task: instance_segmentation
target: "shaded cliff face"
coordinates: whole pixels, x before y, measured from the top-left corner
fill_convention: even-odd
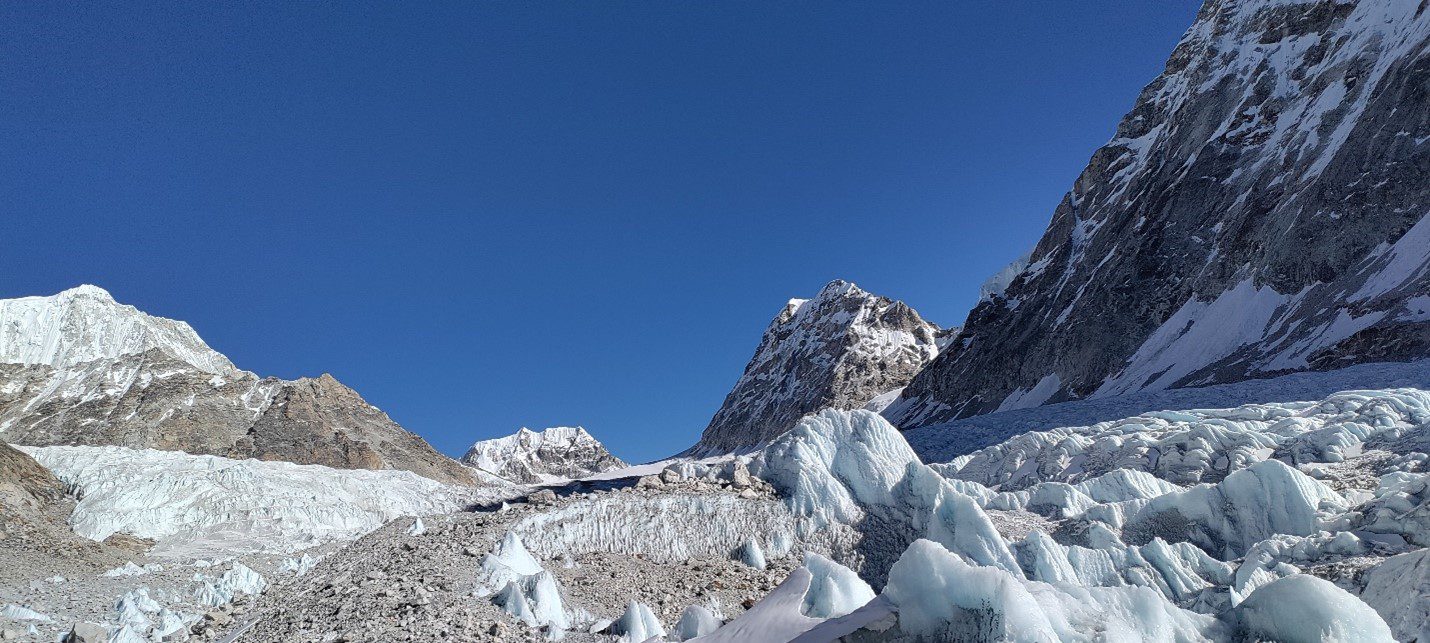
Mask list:
[[[442,482],[472,484],[470,472],[400,426],[329,375],[289,381],[258,376],[235,368],[201,342],[184,323],[149,316],[119,304],[98,288],[83,287],[48,298],[28,298],[0,303],[0,327],[6,330],[12,346],[40,347],[13,351],[24,359],[0,364],[0,439],[30,446],[75,445],[109,445],[352,468],[407,470]],[[159,331],[181,327],[183,342],[149,341],[148,337],[167,337]],[[5,306],[9,303],[49,299],[49,306]],[[12,310],[25,310],[26,316],[4,315]],[[43,348],[57,344],[68,347],[61,351]],[[38,324],[33,320],[64,320]],[[122,332],[92,332],[118,328]]]
[[[825,286],[813,300],[791,300],[766,329],[756,353],[691,453],[710,454],[752,450],[793,427],[804,415],[827,408],[851,409],[864,407],[876,398],[904,386],[914,374],[937,355],[943,330],[925,321],[906,304],[868,293],[850,283],[836,280]]]
[[[1430,71],[1430,11],[1421,0],[1360,1],[1209,0],[1172,55],[1163,74],[1146,87],[1110,143],[1099,150],[1054,213],[1050,226],[1022,267],[974,309],[961,333],[884,414],[907,429],[991,411],[1138,391],[1226,382],[1298,370],[1335,368],[1361,362],[1405,360],[1430,355]]]

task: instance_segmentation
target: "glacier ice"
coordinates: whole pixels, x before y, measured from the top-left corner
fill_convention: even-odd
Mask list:
[[[779,641],[791,640],[827,620],[842,617],[859,609],[877,597],[871,587],[852,570],[818,554],[807,553],[802,566],[796,569],[778,586],[744,613],[725,625],[696,639],[702,643],[760,640]]]
[[[805,555],[803,567],[811,574],[811,580],[800,610],[802,614],[812,618],[825,619],[841,617],[859,608],[874,598],[875,594],[871,587],[852,570],[821,555],[810,552]]]
[[[784,493],[791,509],[821,525],[842,524],[852,526],[864,535],[857,548],[864,559],[860,574],[877,582],[908,543],[918,538],[930,538],[981,564],[991,565],[1022,575],[1017,562],[991,522],[976,502],[919,460],[894,427],[876,413],[860,410],[850,411],[828,410],[804,418],[795,428],[771,442],[752,462],[751,470]]]
[[[649,496],[626,494],[605,494],[576,500],[558,509],[529,515],[519,520],[509,528],[529,547],[545,556],[602,552],[644,556],[657,563],[672,563],[695,557],[728,557],[739,552],[754,533],[774,543],[792,543],[802,521],[781,503],[771,500],[746,500],[730,494],[694,494],[678,493]],[[816,534],[805,541],[814,541],[829,534]]]
[[[1243,637],[1294,643],[1344,642],[1349,643],[1393,641],[1392,633],[1382,618],[1369,606],[1344,590],[1325,580],[1301,573],[1273,581],[1251,593],[1235,610],[1234,615]]]
[[[527,549],[519,536],[512,532],[507,532],[492,552],[484,555],[479,564],[479,588],[485,587],[487,592],[500,588],[513,581],[542,572],[543,568]]]
[[[200,583],[194,594],[197,603],[212,606],[220,606],[233,602],[238,595],[251,595],[263,592],[269,586],[266,580],[261,574],[238,562],[234,562],[229,570],[225,571],[218,579],[202,574],[195,576]]]
[[[808,568],[800,567],[792,571],[787,579],[740,616],[711,633],[691,640],[698,643],[743,643],[749,641],[789,641],[820,623],[820,619],[809,617],[801,612],[813,578]]]
[[[31,609],[15,604],[6,604],[4,608],[0,608],[0,617],[21,621],[50,622],[52,621],[51,617],[47,615]]]
[[[1076,483],[1121,469],[1144,471],[1166,481],[1182,485],[1217,481],[1233,472],[1282,452],[1293,462],[1337,462],[1358,453],[1367,443],[1397,440],[1430,421],[1430,392],[1412,389],[1337,392],[1320,401],[1253,404],[1232,408],[1156,412],[1084,426],[1070,426],[1015,435],[997,444],[955,458],[945,464],[933,465],[941,474],[1009,491],[1048,481]]]
[[[292,573],[296,576],[303,576],[313,568],[319,560],[305,553],[298,557],[285,558],[280,564],[280,571]]]
[[[406,471],[333,469],[325,466],[192,455],[180,452],[114,447],[56,447],[18,447],[77,490],[80,498],[69,522],[78,534],[99,541],[119,531],[160,541],[155,553],[190,557],[208,552],[261,551],[289,552],[332,541],[357,537],[401,516],[454,512],[483,491],[443,484]]]
[[[912,544],[891,570],[883,595],[895,608],[901,633],[926,640],[1082,641],[1137,639],[1147,632],[1155,640],[1201,641],[1224,636],[1223,625],[1213,617],[1180,609],[1166,602],[1157,593],[1142,587],[1081,587],[1066,583],[1052,584],[1022,579],[998,568],[971,565],[933,541],[919,540]]]
[[[544,569],[526,548],[517,534],[508,531],[492,551],[483,556],[479,564],[476,593],[480,596],[496,592],[491,600],[506,612],[532,627],[546,627],[551,638],[562,638],[565,631],[572,626],[572,619],[566,609],[559,584],[553,575]]]
[[[1419,546],[1428,535],[1425,468],[1430,459],[1412,449],[1430,444],[1430,395],[1414,389],[1338,392],[1318,402],[1254,405],[1232,409],[1155,412],[1121,421],[1026,434],[944,465],[924,466],[883,419],[858,411],[826,411],[809,417],[756,455],[751,470],[777,487],[794,513],[825,527],[849,526],[863,536],[836,554],[869,581],[883,581],[883,591],[808,628],[798,641],[825,641],[860,631],[874,639],[979,640],[1233,640],[1255,635],[1270,640],[1295,640],[1311,631],[1325,632],[1328,640],[1385,640],[1392,626],[1402,641],[1416,637],[1430,596],[1421,566],[1424,549],[1384,559]],[[1304,600],[1318,606],[1317,619],[1290,619],[1270,607],[1285,600]],[[893,547],[904,547],[881,579],[877,560]],[[1304,570],[1337,578],[1343,588],[1309,577]],[[1035,517],[1031,529],[1010,527],[1023,516]]]
[[[1349,506],[1343,497],[1323,484],[1276,460],[1266,460],[1237,471],[1215,485],[1202,485],[1153,498],[1127,518],[1126,531],[1168,537],[1174,540],[1190,540],[1210,552],[1224,553],[1226,558],[1235,558],[1256,543],[1277,534],[1314,535],[1324,526],[1321,515],[1343,512]]]
[[[763,570],[766,568],[766,561],[764,553],[758,541],[752,538],[745,542],[740,551],[740,560],[745,564],[756,569]]]
[[[666,636],[666,632],[655,613],[645,604],[631,600],[622,616],[610,626],[609,632],[620,637],[623,643],[639,643],[654,637],[658,638]]]
[[[691,605],[685,609],[671,632],[671,636],[677,641],[684,641],[712,633],[722,625],[722,621],[708,609],[699,605]]]
[[[508,581],[503,589],[496,594],[492,601],[508,613],[532,627],[548,626],[553,634],[565,631],[570,625],[556,581],[549,572],[543,570],[533,574]]]
[[[1430,549],[1421,549],[1416,551],[1392,556],[1365,573],[1366,585],[1359,597],[1377,611],[1391,629],[1397,640],[1408,640],[1430,641]]]

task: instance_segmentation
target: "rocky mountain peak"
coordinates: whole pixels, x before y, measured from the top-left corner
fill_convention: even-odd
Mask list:
[[[804,415],[826,408],[860,408],[878,396],[905,385],[921,367],[938,355],[940,339],[948,333],[923,319],[904,303],[866,292],[849,281],[835,280],[823,287],[813,299],[791,299],[771,321],[753,358],[691,453],[720,453],[752,449],[788,430]]]

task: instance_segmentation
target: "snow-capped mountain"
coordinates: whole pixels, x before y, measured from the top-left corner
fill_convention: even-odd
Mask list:
[[[0,364],[43,365],[66,370],[85,363],[138,354],[157,349],[200,370],[215,374],[226,374],[237,370],[227,358],[207,346],[187,323],[144,314],[132,306],[120,304],[104,289],[91,285],[82,285],[51,296],[25,297],[0,301]]]
[[[110,445],[323,465],[340,468],[405,469],[442,482],[470,484],[470,471],[435,450],[329,375],[290,381],[261,377],[234,367],[224,356],[213,351],[184,323],[152,317],[113,300],[106,292],[88,285],[52,296],[0,301],[0,321],[8,363],[0,363],[0,440],[31,446],[66,445]]]
[[[781,310],[768,327],[755,354],[691,453],[708,454],[751,450],[793,427],[804,415],[826,408],[859,408],[893,399],[898,390],[939,353],[941,337],[949,333],[926,321],[906,304],[868,293],[849,282],[837,280],[826,285],[813,299],[793,299]]]
[[[1163,74],[1146,87],[1110,142],[1098,150],[1059,206],[1031,255],[992,283],[956,341],[914,379],[885,415],[904,429],[977,414],[1073,399],[1232,381],[1299,370],[1336,368],[1362,362],[1403,360],[1430,355],[1430,96],[1426,90],[1430,12],[1417,0],[1209,0],[1172,54]]]
[[[561,480],[579,479],[597,473],[627,467],[625,463],[610,453],[604,446],[582,427],[552,427],[537,432],[523,427],[516,434],[475,442],[459,460],[463,463],[513,482],[530,484]]]

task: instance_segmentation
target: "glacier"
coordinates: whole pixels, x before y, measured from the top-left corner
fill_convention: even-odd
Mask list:
[[[777,488],[791,512],[818,527],[844,527],[854,534],[833,555],[881,590],[807,628],[797,640],[1096,640],[1095,635],[1183,641],[1278,640],[1388,641],[1414,638],[1430,597],[1425,567],[1427,455],[1416,450],[1430,430],[1430,393],[1416,389],[1341,391],[1318,401],[1246,405],[1238,408],[1155,412],[1092,425],[1026,433],[944,464],[924,465],[889,422],[871,412],[827,410],[809,417],[754,456],[750,470]]]
[[[240,460],[167,451],[113,447],[17,447],[49,469],[80,496],[69,522],[76,533],[97,541],[119,532],[159,541],[153,555],[196,558],[208,555],[250,551],[288,553],[325,543],[358,537],[398,517],[446,513],[501,495],[500,487],[474,488],[443,484],[407,471],[342,469],[274,461]]]

